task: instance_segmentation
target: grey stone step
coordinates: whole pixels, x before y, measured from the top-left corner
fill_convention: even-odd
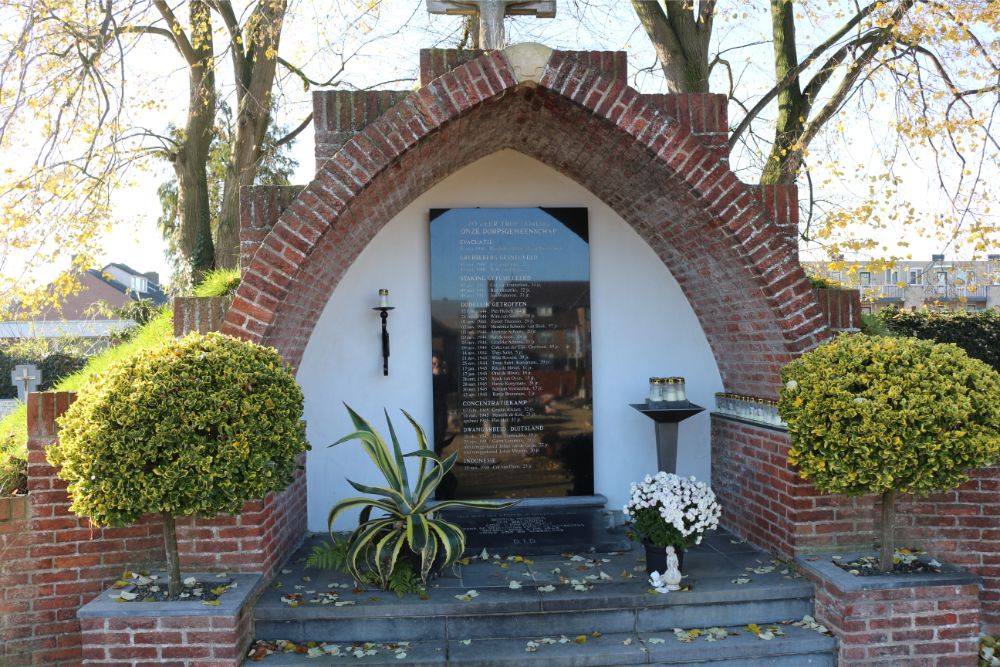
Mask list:
[[[589,591],[574,591],[571,586],[559,585],[551,592],[539,592],[536,587],[478,589],[479,596],[468,602],[455,599],[467,590],[448,587],[432,588],[424,600],[412,595],[400,599],[389,593],[341,593],[341,598],[355,603],[345,606],[306,604],[293,608],[281,602],[281,591],[266,591],[255,607],[256,638],[301,641],[335,641],[364,638],[369,641],[412,641],[460,637],[477,639],[522,637],[537,633],[539,626],[560,634],[576,634],[597,629],[603,632],[646,632],[682,627],[733,626],[796,619],[813,612],[812,587],[808,582],[769,575],[746,585],[734,585],[728,580],[701,578],[694,590],[665,594],[650,594],[647,582],[640,579],[624,583],[595,584]]]
[[[270,656],[260,663],[266,666],[291,667],[299,665],[374,665],[405,664],[450,665],[454,667],[512,667],[524,665],[543,665],[547,667],[610,667],[622,665],[722,665],[726,667],[835,667],[836,640],[812,631],[790,626],[782,626],[785,635],[769,641],[760,640],[741,627],[730,629],[739,634],[718,642],[708,642],[703,637],[686,644],[677,641],[672,632],[656,633],[608,633],[596,638],[589,637],[585,643],[540,643],[534,652],[526,651],[528,638],[414,642],[406,648],[406,657],[402,659],[387,651],[359,659],[352,656],[309,658],[303,655],[287,654]],[[531,638],[537,640],[546,635],[536,635]],[[549,634],[549,638],[558,639],[559,635]]]

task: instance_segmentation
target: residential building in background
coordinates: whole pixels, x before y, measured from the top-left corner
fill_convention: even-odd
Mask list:
[[[33,338],[56,338],[64,336],[87,338],[104,338],[133,324],[131,320],[118,319],[110,313],[102,311],[99,304],[105,304],[110,308],[118,308],[130,302],[147,299],[158,305],[165,305],[169,299],[159,282],[159,275],[155,272],[141,273],[124,264],[110,263],[102,268],[87,270],[79,278],[81,289],[61,302],[58,308],[50,308],[29,320],[19,320],[0,313],[0,341]]]
[[[929,261],[900,261],[888,264],[884,262],[851,264],[839,259],[822,262],[802,262],[807,274],[826,279],[861,290],[862,312],[871,313],[890,307],[910,310],[924,307],[950,311],[975,311],[993,308],[1000,310],[1000,254],[990,254],[986,260],[972,261],[949,261],[942,255],[933,255]]]

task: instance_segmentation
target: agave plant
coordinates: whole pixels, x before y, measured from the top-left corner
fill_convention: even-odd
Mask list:
[[[465,534],[459,526],[434,516],[437,511],[449,507],[501,509],[514,505],[517,501],[508,502],[452,500],[429,504],[437,487],[456,463],[457,452],[443,459],[428,448],[428,440],[422,428],[406,411],[402,411],[416,433],[419,449],[404,455],[389,415],[385,413],[392,445],[392,450],[366,420],[345,404],[356,430],[329,446],[334,446],[353,440],[361,441],[367,454],[385,478],[386,486],[370,486],[347,480],[359,492],[378,497],[354,497],[343,500],[333,506],[327,519],[331,536],[336,518],[345,511],[360,507],[359,524],[348,540],[347,568],[356,579],[363,582],[365,571],[374,572],[383,588],[387,587],[389,579],[401,554],[418,560],[420,580],[425,583],[435,566],[442,568],[452,565],[461,557],[465,549]],[[418,476],[411,488],[405,464],[406,457],[419,458]],[[374,510],[380,510],[380,514],[372,518]]]

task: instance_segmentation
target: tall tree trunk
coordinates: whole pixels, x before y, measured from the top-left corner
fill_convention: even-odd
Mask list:
[[[190,7],[190,23],[192,35],[188,60],[189,72],[189,109],[183,137],[172,162],[178,179],[178,204],[181,233],[181,249],[190,268],[193,280],[197,283],[205,272],[214,268],[214,246],[212,241],[207,166],[216,109],[216,93],[210,11],[202,0],[192,0]]]
[[[175,518],[166,511],[161,514],[163,521],[163,528],[168,580],[168,594],[171,599],[177,599],[181,590],[181,580],[178,548],[176,536]]]
[[[254,183],[262,157],[262,145],[270,120],[271,93],[275,77],[276,57],[287,3],[283,1],[260,2],[247,23],[245,55],[234,66],[236,70],[238,106],[233,143],[225,177],[222,202],[215,248],[215,264],[217,268],[237,268],[239,264],[239,193],[241,187]]]
[[[668,0],[662,5],[658,1],[632,0],[632,5],[656,52],[666,79],[668,90],[673,93],[708,93],[710,68],[708,58],[714,8],[714,2],[700,2],[697,13],[692,3],[684,3]]]
[[[797,77],[778,93],[778,114],[774,143],[761,177],[761,184],[794,183],[801,163],[801,150],[796,150],[796,144],[803,134],[805,117],[800,83]],[[775,81],[782,81],[798,64],[795,37],[795,8],[791,0],[771,0],[772,31],[775,60]]]
[[[882,572],[891,572],[894,566],[895,536],[895,507],[896,491],[892,490],[883,491],[881,502],[881,543],[880,568]]]

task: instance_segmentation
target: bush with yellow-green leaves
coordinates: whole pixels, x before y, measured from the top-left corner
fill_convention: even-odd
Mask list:
[[[787,424],[792,446],[788,460],[822,492],[853,495],[882,494],[882,570],[892,569],[894,508],[896,492],[922,494],[954,488],[967,479],[966,470],[1000,461],[1000,375],[987,364],[972,358],[956,346],[915,339],[846,334],[801,356],[783,369],[779,413]]]
[[[103,527],[133,524],[144,513],[158,513],[163,517],[171,596],[175,596],[180,586],[174,518],[186,516],[212,517],[220,513],[239,513],[245,502],[285,488],[293,480],[298,456],[308,448],[302,420],[303,396],[291,372],[275,350],[215,333],[204,335],[194,334],[124,359],[92,379],[60,421],[60,441],[48,449],[48,458],[68,485],[72,511]]]

